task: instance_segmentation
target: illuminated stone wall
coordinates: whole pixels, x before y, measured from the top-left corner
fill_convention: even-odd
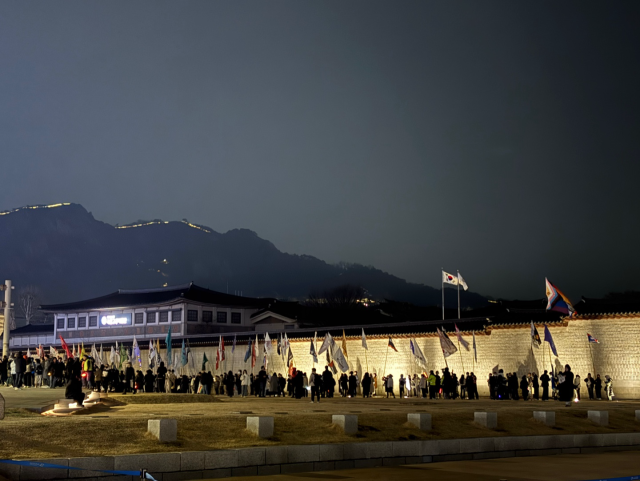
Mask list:
[[[614,380],[614,391],[621,398],[640,398],[640,316],[628,317],[593,320],[584,319],[572,320],[565,325],[549,327],[560,357],[551,356],[547,343],[543,342],[542,347],[531,349],[530,326],[508,327],[494,327],[490,334],[476,333],[478,364],[474,363],[472,350],[459,352],[447,359],[449,367],[459,375],[463,371],[474,371],[478,379],[479,395],[488,395],[487,376],[496,366],[508,372],[517,372],[519,376],[529,372],[549,370],[553,362],[554,368],[570,363],[573,371],[584,379],[588,372],[611,375]],[[410,351],[409,338],[390,334],[398,351],[387,349],[388,337],[367,337],[368,351],[362,349],[360,336],[347,339],[348,362],[351,369],[363,374],[366,370],[381,377],[384,372],[393,374],[397,393],[397,380],[401,374],[421,373],[420,369],[414,361]],[[250,370],[250,361],[243,363],[247,345],[239,343],[232,356],[230,339],[226,338],[226,361],[215,371],[216,346],[192,347],[195,357],[195,368],[201,370],[203,352],[210,361],[206,369],[216,372],[244,369]],[[313,367],[323,371],[326,363],[325,354],[319,356],[319,363],[315,367],[309,353],[310,340],[291,341],[295,367],[309,373]],[[429,369],[441,370],[445,365],[438,338],[432,335],[426,336],[414,335],[427,360]],[[274,340],[273,354],[269,358],[269,372],[286,372],[285,364],[276,353]],[[587,331],[601,342],[590,346],[587,341]],[[318,332],[319,338],[315,349],[320,348],[324,332]],[[258,356],[255,373],[262,364],[262,356]],[[472,345],[471,333],[462,336]],[[544,339],[543,326],[537,326],[540,335]],[[147,351],[143,351],[143,363],[146,367]],[[173,347],[174,356],[179,355],[180,349]],[[335,338],[337,343],[341,344],[341,338]],[[263,345],[260,334],[260,351]],[[450,337],[456,344],[455,336]]]

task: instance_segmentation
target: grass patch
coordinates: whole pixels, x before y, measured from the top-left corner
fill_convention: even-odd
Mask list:
[[[212,403],[221,402],[219,398],[212,396],[193,394],[137,394],[133,395],[111,394],[109,398],[126,405],[137,404],[172,404],[195,403]]]

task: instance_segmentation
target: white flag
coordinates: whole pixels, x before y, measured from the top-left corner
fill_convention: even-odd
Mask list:
[[[265,335],[264,342],[265,342],[264,349],[266,353],[270,355],[271,354],[272,346],[271,340],[269,336],[268,331]]]
[[[332,353],[333,359],[338,366],[342,372],[347,372],[349,369],[349,365],[345,358],[341,348],[335,342],[334,349]]]
[[[458,276],[442,271],[442,282],[445,283],[453,285],[458,285],[459,281],[458,280]]]
[[[365,333],[363,328],[362,331],[362,347],[366,350],[368,350],[368,348]]]
[[[103,350],[103,346],[101,343],[99,354],[99,362],[100,364],[104,364]]]
[[[97,350],[95,344],[93,344],[91,350],[91,357],[93,357],[96,362],[94,363],[98,365],[102,362],[101,361],[99,358]]]
[[[427,364],[426,359],[417,342],[414,338],[412,342],[414,356],[420,365],[421,364],[425,368]]]
[[[475,331],[473,331],[473,342],[474,358],[476,363],[478,362],[477,359],[477,351],[475,335]]]
[[[57,356],[58,354],[58,350],[52,346],[50,346],[50,355],[53,356]]]
[[[457,325],[455,325],[455,329],[457,338],[460,343],[468,352],[469,350],[469,345],[467,341],[463,339]]]
[[[115,364],[117,359],[116,355],[116,351],[114,347],[115,346],[111,346],[110,359],[109,358],[111,365]]]
[[[460,286],[462,286],[465,291],[468,290],[468,287],[466,283],[458,271],[458,282]]]
[[[445,332],[437,328],[437,333],[440,340],[441,348],[443,352],[445,359],[458,351],[458,350],[452,342],[448,337]]]
[[[320,349],[317,354],[320,355],[324,352],[329,348],[334,346],[335,343],[331,335],[327,332],[324,339]]]

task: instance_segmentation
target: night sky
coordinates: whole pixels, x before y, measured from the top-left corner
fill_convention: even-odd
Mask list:
[[[250,228],[285,252],[313,255],[329,262],[347,261],[371,265],[411,281],[440,286],[440,269],[460,270],[473,291],[496,297],[531,299],[543,297],[545,275],[572,297],[597,297],[609,292],[640,288],[640,194],[638,187],[640,152],[640,2],[618,2],[252,1],[144,1],[3,2],[0,6],[0,211],[32,203],[81,202],[98,219],[114,224],[157,218],[201,223],[221,232],[236,228]]]

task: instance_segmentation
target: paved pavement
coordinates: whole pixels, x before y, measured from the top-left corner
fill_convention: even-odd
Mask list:
[[[64,398],[65,389],[61,387],[55,389],[43,388],[32,388],[17,390],[17,391],[12,388],[4,386],[0,388],[0,394],[5,398],[5,408],[22,408],[37,409],[51,404],[58,399]]]
[[[227,478],[236,481],[308,481],[312,479],[341,480],[360,480],[383,481],[389,480],[420,481],[427,479],[435,479],[439,481],[456,481],[460,480],[479,481],[586,481],[640,475],[640,461],[637,451],[581,455],[564,455],[512,458],[476,461],[463,461],[376,468],[332,471],[253,477],[241,477]]]

